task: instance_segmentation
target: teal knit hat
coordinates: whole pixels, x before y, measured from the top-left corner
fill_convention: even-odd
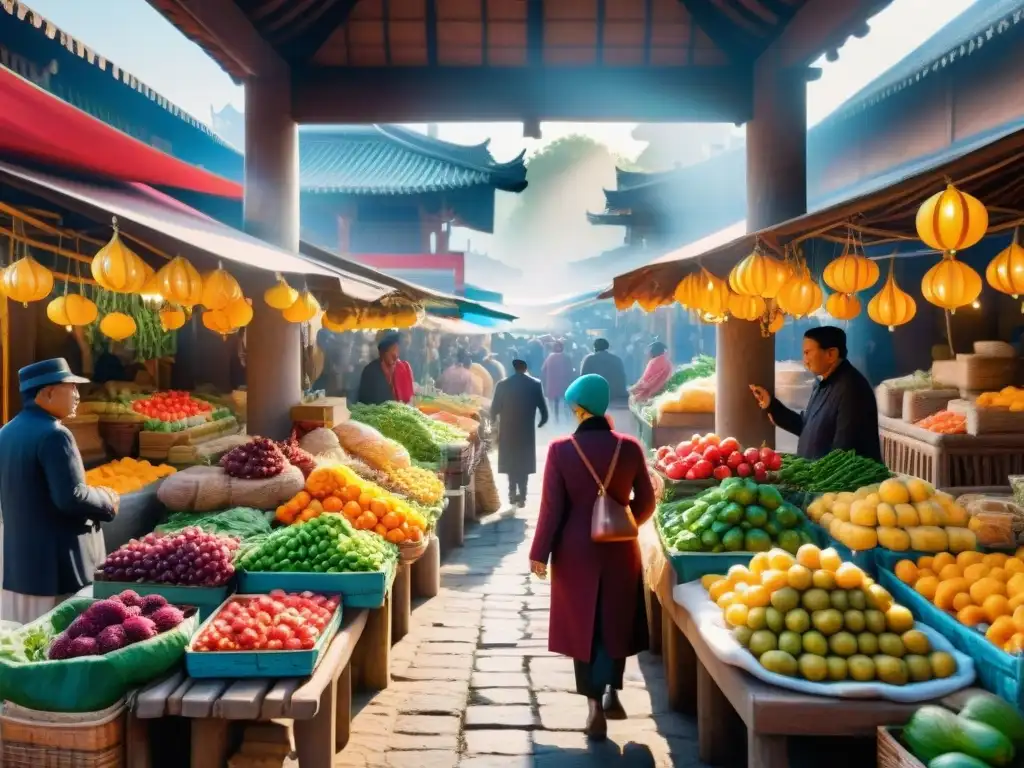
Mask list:
[[[604,416],[608,408],[610,400],[610,387],[605,378],[596,374],[587,374],[576,379],[566,390],[565,399],[567,403],[578,406],[594,416]]]

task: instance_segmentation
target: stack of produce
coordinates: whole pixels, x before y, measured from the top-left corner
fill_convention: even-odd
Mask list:
[[[264,479],[281,475],[288,463],[284,454],[275,442],[267,438],[256,437],[247,443],[231,450],[221,458],[220,465],[229,476],[241,479]]]
[[[261,510],[241,507],[209,513],[176,512],[170,514],[165,522],[155,529],[156,534],[168,534],[177,533],[189,528],[197,528],[210,533],[233,538],[241,541],[270,533],[271,529],[270,523],[271,515]]]
[[[715,373],[716,367],[714,358],[706,355],[698,355],[691,362],[678,366],[661,388],[652,395],[650,399],[654,400],[660,395],[677,390],[684,384],[693,380],[709,377]]]
[[[280,528],[252,546],[243,547],[236,559],[236,566],[246,571],[304,572],[328,573],[384,571],[390,569],[397,560],[398,550],[395,545],[369,531],[357,530],[341,515],[325,514],[303,524]]]
[[[148,431],[163,432],[177,432],[209,422],[232,417],[231,411],[224,408],[215,409],[212,405],[204,400],[194,398],[187,392],[179,391],[157,392],[152,397],[135,399],[131,406],[134,412],[145,419],[144,429]]]
[[[151,639],[157,635],[175,629],[184,619],[183,612],[158,595],[140,596],[132,590],[127,590],[116,596],[95,602],[68,626],[52,643],[48,652],[48,659],[59,660],[110,653],[132,644]]]
[[[239,543],[235,538],[218,536],[193,526],[177,533],[163,534],[152,533],[139,540],[133,540],[109,555],[100,567],[100,573],[104,580],[112,581],[210,587],[221,586],[229,582],[234,576],[233,559]]]
[[[437,473],[415,466],[401,468],[389,468],[386,473],[389,489],[427,507],[436,507],[442,503],[444,498],[444,486]]]
[[[883,464],[859,455],[853,450],[835,450],[821,458],[813,461],[790,455],[782,455],[782,467],[770,477],[778,485],[817,493],[851,491],[866,485],[877,483],[891,477],[891,473]]]
[[[175,468],[165,464],[159,464],[155,466],[146,460],[138,460],[128,457],[112,461],[89,470],[85,474],[86,483],[93,487],[107,487],[122,495],[134,492],[176,472]]]
[[[409,453],[400,443],[386,437],[369,425],[350,420],[334,427],[333,431],[337,437],[341,448],[350,455],[376,470],[392,467],[409,466],[411,462]]]
[[[313,648],[325,630],[339,606],[339,599],[311,593],[289,594],[275,589],[269,595],[256,597],[235,597],[222,607],[192,645],[192,650],[196,652],[309,650]]]
[[[702,435],[693,435],[690,441],[684,441],[675,446],[663,446],[655,452],[655,468],[671,480],[703,480],[713,478],[719,481],[734,476],[743,477],[753,477],[757,483],[767,483],[768,472],[781,468],[781,456],[769,447],[743,449],[735,438],[729,437],[723,439],[713,433]]]
[[[934,652],[926,634],[914,628],[914,619],[909,609],[895,603],[890,593],[872,580],[856,565],[843,561],[833,548],[821,550],[811,543],[800,547],[795,556],[781,549],[755,555],[747,566],[734,565],[725,576],[707,576],[702,580],[711,598],[723,611],[725,623],[733,629],[733,636],[769,671],[814,682],[850,680],[864,682],[876,680],[896,686],[953,676],[957,663],[950,653]]]
[[[883,381],[882,385],[889,389],[904,391],[916,391],[934,388],[931,373],[918,370],[911,374],[901,377]]]
[[[1020,388],[1012,386],[1008,386],[997,392],[986,392],[978,396],[976,400],[976,405],[983,408],[1007,408],[1012,412],[1024,411],[1024,388]]]
[[[449,425],[464,432],[468,435],[477,435],[481,424],[478,420],[466,417],[457,416],[447,412],[442,411],[432,414],[428,414],[429,418]]]
[[[903,728],[899,737],[915,757],[929,768],[983,768],[1014,765],[1015,754],[1024,746],[1024,719],[1014,707],[1002,699],[986,692],[979,691],[972,694],[957,714],[941,706],[927,705],[919,708]]]
[[[851,550],[858,552],[880,547],[897,551],[915,550],[926,552],[977,550],[976,534],[968,529],[968,513],[947,494],[935,491],[932,486],[917,478],[891,478],[879,484],[861,487],[855,492],[827,493],[809,504],[807,510],[810,517]]]
[[[716,380],[714,375],[690,380],[676,388],[667,391],[655,398],[652,405],[657,420],[661,420],[668,413],[714,413],[715,407]]]
[[[294,466],[298,467],[302,472],[304,477],[308,477],[316,467],[316,461],[312,454],[301,448],[297,439],[291,439],[284,441],[280,441],[276,444],[286,459]]]
[[[430,418],[416,409],[401,403],[390,402],[380,405],[370,405],[358,404],[351,407],[351,419],[369,425],[386,437],[396,441],[407,449],[413,460],[430,463],[437,463],[443,460],[445,446],[466,441],[468,436],[464,431]]]
[[[941,609],[950,613],[962,624],[985,634],[986,638],[1007,652],[1018,655],[1024,653],[1024,549],[1019,549],[1014,557],[999,553],[984,554],[974,551],[966,551],[955,554],[944,552],[911,560],[901,560],[894,568],[896,577]]]
[[[939,434],[966,434],[966,415],[948,410],[941,410],[916,422],[917,426]]]
[[[465,395],[449,395],[439,391],[434,391],[429,393],[422,393],[417,395],[414,402],[417,408],[426,415],[433,415],[439,413],[447,413],[461,418],[479,419],[480,404],[473,398]]]
[[[811,540],[805,525],[806,519],[800,509],[784,501],[775,486],[758,484],[749,479],[730,478],[723,481],[720,487],[707,490],[695,497],[659,504],[657,511],[657,522],[666,547],[673,552],[705,552],[768,551],[775,542],[786,551],[796,552],[801,545]]]

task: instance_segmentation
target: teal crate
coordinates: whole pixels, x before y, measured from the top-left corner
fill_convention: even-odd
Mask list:
[[[747,565],[753,556],[753,552],[733,552],[711,553],[694,552],[690,553],[666,553],[677,575],[677,583],[684,583],[697,580],[708,574],[714,574],[725,575],[730,567],[734,565]]]
[[[220,607],[198,629],[185,652],[186,670],[191,678],[216,678],[307,677],[311,675],[340,626],[343,609],[340,604],[313,649],[292,651],[232,651],[198,652],[192,650],[194,643],[212,621]],[[228,598],[222,605],[239,598],[257,598],[262,595],[240,594]]]
[[[160,595],[173,605],[182,606],[193,606],[198,609],[200,620],[206,620],[227,598],[233,590],[233,582],[219,587],[204,587],[128,582],[98,581],[93,581],[92,592],[93,598],[100,599],[112,597],[126,590],[130,589],[142,596],[154,594]]]
[[[893,596],[896,602],[910,609],[915,618],[936,629],[958,649],[973,659],[978,679],[982,687],[1020,708],[1024,707],[1024,657],[1009,654],[993,644],[978,630],[961,624],[953,615],[940,609],[897,578],[891,569],[907,553],[886,553],[880,560],[881,565],[879,581]]]
[[[287,592],[311,591],[318,594],[342,596],[344,604],[349,607],[372,609],[382,607],[395,575],[395,567],[385,571],[340,573],[292,572],[256,572],[238,571],[238,591],[248,594],[266,594],[275,589],[281,589]]]

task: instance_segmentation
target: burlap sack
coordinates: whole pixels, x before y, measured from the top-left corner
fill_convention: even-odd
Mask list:
[[[301,448],[314,456],[331,453],[342,450],[340,444],[338,437],[332,430],[325,428],[318,428],[311,431],[299,439],[299,444]]]
[[[228,477],[220,467],[194,466],[176,473],[166,478],[159,488],[157,494],[158,498],[163,505],[172,511],[190,511],[205,512],[229,508],[230,488]]]
[[[482,516],[492,514],[500,509],[501,502],[489,457],[485,452],[478,464],[473,480],[476,497],[476,503],[478,516]]]
[[[228,507],[245,507],[264,510],[272,510],[287,502],[304,488],[305,480],[301,470],[289,463],[283,472],[275,477],[256,480],[246,480],[232,477],[228,478],[230,486]]]

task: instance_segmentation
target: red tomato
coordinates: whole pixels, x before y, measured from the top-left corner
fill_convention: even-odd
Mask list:
[[[663,459],[672,449],[667,446],[663,446],[657,449],[656,458],[659,460]]]
[[[767,446],[763,446],[760,450],[759,455],[761,461],[767,463],[771,456],[775,454],[774,450]]]
[[[702,455],[703,455],[703,459],[714,465],[721,463],[722,457],[718,447],[712,445],[706,448]]]
[[[751,475],[753,471],[750,464],[746,462],[742,462],[735,469],[737,476],[742,477],[747,477]]]
[[[726,456],[735,451],[740,451],[740,444],[734,437],[727,437],[720,442],[718,447],[721,453]]]
[[[695,464],[693,469],[694,473],[698,479],[707,479],[711,477],[714,468],[710,461],[702,459]]]
[[[756,482],[761,483],[766,483],[768,478],[767,472],[762,465],[762,469],[754,469],[754,478]]]
[[[298,637],[293,637],[285,641],[284,645],[285,649],[290,650],[298,650],[302,649],[302,642]]]
[[[687,472],[688,468],[686,463],[681,461],[676,461],[669,465],[665,472],[667,477],[673,480],[678,480],[683,479]]]
[[[740,464],[743,463],[744,459],[743,455],[737,450],[735,450],[728,455],[725,463],[729,468],[734,469]]]
[[[762,462],[758,461],[753,465],[753,469],[755,473],[762,472],[762,473],[766,472],[766,465]]]
[[[721,465],[714,468],[713,474],[714,478],[720,481],[732,476],[732,471],[727,465]]]
[[[689,469],[685,475],[685,479],[690,481],[698,479],[693,469]]]
[[[271,639],[273,640],[268,640],[266,646],[267,650],[283,650],[284,646],[283,641],[275,639]]]
[[[759,461],[760,461],[760,453],[758,449],[753,447],[751,447],[744,451],[744,457],[747,463],[752,465]]]
[[[675,450],[675,454],[680,457],[684,457],[688,455],[693,449],[693,444],[688,442],[681,442],[676,446]]]
[[[269,613],[261,610],[256,614],[255,618],[258,623],[265,626],[270,626],[274,623]]]
[[[765,463],[768,470],[773,471],[779,471],[782,467],[782,457],[778,453],[774,453]]]
[[[251,626],[249,621],[238,618],[233,621],[230,626],[230,630],[233,634],[238,635],[242,634],[247,629]]]

